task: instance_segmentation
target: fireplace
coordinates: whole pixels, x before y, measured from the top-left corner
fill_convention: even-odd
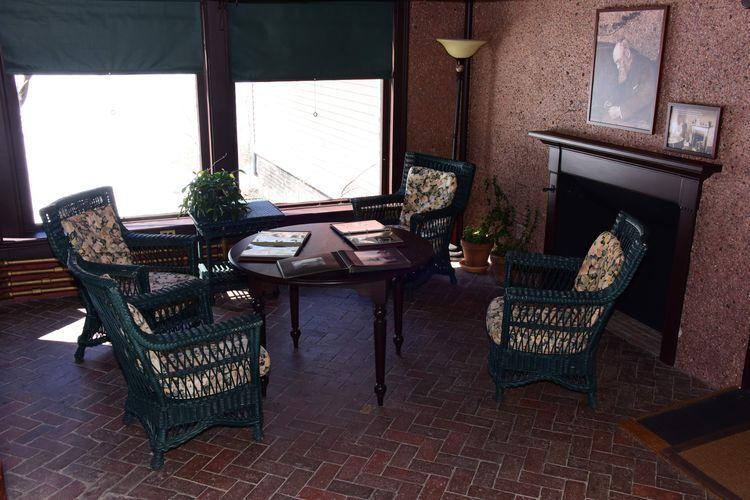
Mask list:
[[[544,188],[548,195],[545,243],[545,253],[582,257],[597,234],[611,227],[618,210],[624,210],[637,218],[646,226],[648,251],[629,288],[618,303],[618,309],[661,333],[660,357],[665,363],[674,364],[696,215],[700,198],[702,181],[722,169],[720,165],[642,151],[551,132],[529,132],[530,136],[538,138],[549,146],[548,166],[551,182]]]

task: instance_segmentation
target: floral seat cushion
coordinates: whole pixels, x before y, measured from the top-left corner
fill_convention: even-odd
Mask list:
[[[158,291],[164,288],[197,279],[197,277],[188,274],[164,272],[149,272],[149,282],[150,292]]]
[[[110,204],[100,208],[89,210],[61,220],[61,226],[68,237],[74,250],[85,260],[105,264],[132,264],[132,258],[131,253],[123,238],[122,233],[113,208]]]
[[[404,201],[399,221],[400,225],[410,228],[411,217],[415,214],[423,213],[448,207],[452,203],[457,187],[457,179],[454,173],[441,171],[424,167],[415,166],[410,169],[407,177]]]
[[[536,304],[518,304],[513,307],[511,315],[511,322],[527,322],[539,325],[539,327],[509,326],[509,335],[508,348],[515,350],[540,354],[574,354],[584,351],[588,343],[590,329],[601,316],[602,307],[582,308],[543,306]],[[502,341],[502,328],[504,312],[504,297],[496,297],[489,305],[486,315],[486,323],[487,333],[495,344],[500,345]]]
[[[252,376],[252,367],[248,359],[241,359],[231,362],[222,362],[228,358],[242,357],[242,353],[247,352],[247,336],[237,334],[232,340],[225,338],[219,341],[172,351],[148,351],[149,359],[154,370],[161,377],[162,389],[167,396],[177,399],[189,399],[209,396],[233,389],[249,382]],[[149,334],[153,333],[145,318],[139,310],[131,304],[127,306],[135,324],[145,333]],[[270,357],[266,349],[261,346],[259,353],[259,371],[261,378],[270,372]],[[192,367],[206,368],[194,373],[185,374],[181,372]]]
[[[616,236],[609,231],[605,231],[598,236],[589,249],[574,282],[574,290],[581,292],[593,292],[605,289],[615,281],[621,270],[625,259],[620,242]]]

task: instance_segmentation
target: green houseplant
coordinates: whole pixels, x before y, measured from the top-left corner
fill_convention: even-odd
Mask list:
[[[180,207],[180,213],[183,215],[190,214],[195,220],[216,222],[223,221],[236,221],[246,212],[246,205],[239,188],[236,178],[234,174],[223,170],[203,170],[196,173],[195,178],[186,186],[182,190],[184,197]]]
[[[492,208],[488,214],[489,224],[493,229],[493,247],[490,254],[490,258],[492,270],[499,282],[503,282],[505,254],[510,251],[527,251],[530,242],[538,223],[539,213],[537,209],[532,210],[529,206],[524,207],[522,216],[518,219],[516,210],[510,203],[506,195],[500,187],[495,178],[492,179],[492,195],[489,203]]]
[[[479,225],[466,225],[463,231],[461,242],[464,258],[460,263],[462,268],[468,272],[481,273],[485,272],[487,269],[488,258],[494,244],[493,235],[484,218]]]

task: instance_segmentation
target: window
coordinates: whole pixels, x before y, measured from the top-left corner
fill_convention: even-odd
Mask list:
[[[167,75],[86,75],[82,76],[36,75],[16,75],[32,203],[36,223],[40,222],[37,210],[60,197],[102,185],[113,185],[120,215],[126,217],[176,213],[182,197],[181,188],[191,181],[193,173],[201,168],[200,142],[195,75],[189,74]]]
[[[299,81],[293,82],[239,82],[235,83],[240,176],[240,185],[246,198],[265,198],[275,202],[306,202],[380,194],[382,171],[382,128],[383,80],[368,80]]]

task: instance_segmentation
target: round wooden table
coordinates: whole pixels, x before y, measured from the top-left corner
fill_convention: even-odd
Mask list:
[[[402,323],[403,307],[403,278],[409,273],[417,270],[430,262],[433,256],[432,244],[406,230],[395,228],[393,230],[404,242],[403,246],[396,247],[411,263],[411,267],[404,269],[350,274],[345,270],[290,279],[283,279],[275,262],[244,262],[239,259],[241,253],[253,239],[252,235],[240,241],[230,249],[229,260],[232,265],[248,275],[250,289],[256,292],[261,312],[263,308],[262,298],[265,285],[288,285],[290,294],[291,335],[296,349],[301,333],[299,326],[299,286],[353,288],[361,295],[373,300],[375,367],[376,383],[375,388],[378,404],[382,406],[386,389],[385,382],[386,310],[387,295],[389,284],[394,283],[394,344],[399,355],[403,340]],[[315,223],[275,228],[280,231],[310,231],[310,237],[298,256],[307,257],[342,250],[353,250],[350,246],[330,228],[330,223]]]

